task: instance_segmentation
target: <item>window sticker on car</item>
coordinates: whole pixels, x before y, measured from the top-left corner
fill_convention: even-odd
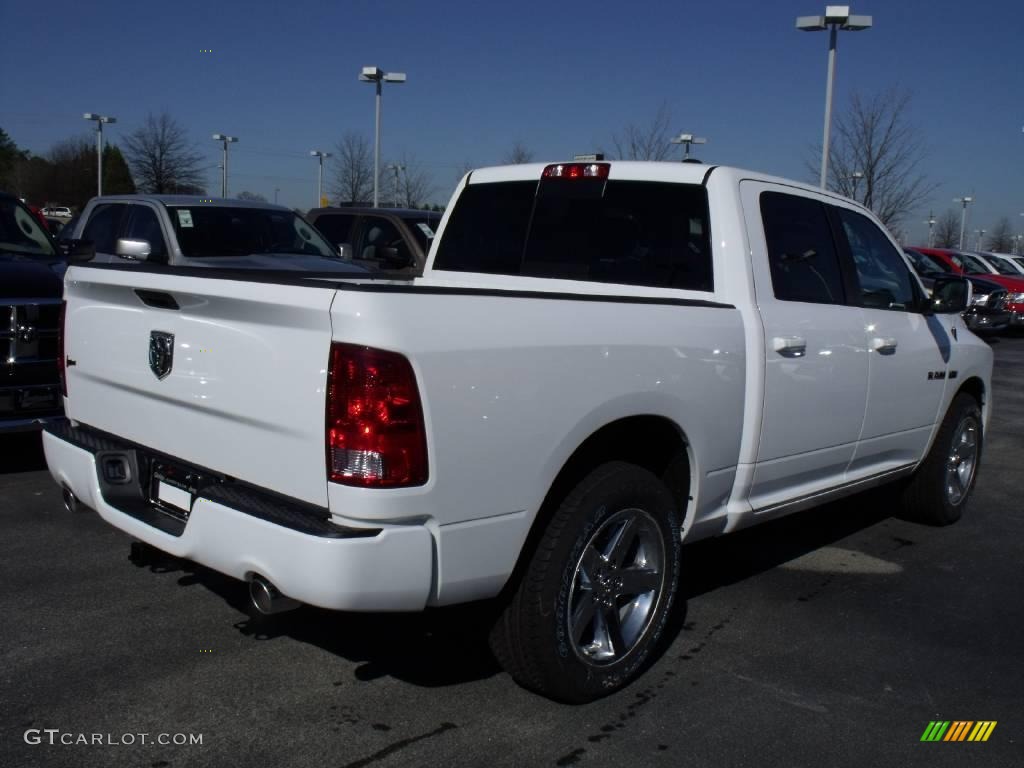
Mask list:
[[[434,231],[425,223],[420,222],[416,224],[418,227],[428,239],[432,239],[435,235]]]
[[[190,210],[186,209],[177,209],[176,213],[178,217],[179,225],[184,228],[193,228],[193,222]]]

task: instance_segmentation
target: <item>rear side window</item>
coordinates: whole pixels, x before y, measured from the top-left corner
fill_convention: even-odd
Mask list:
[[[312,223],[333,245],[337,246],[341,244],[351,244],[351,231],[355,216],[348,214],[326,213],[317,217]]]
[[[841,270],[825,206],[816,200],[778,192],[765,192],[760,195],[760,205],[766,240],[774,295],[779,300],[828,304],[842,304],[846,302]]]
[[[103,253],[114,253],[123,215],[127,206],[123,204],[101,204],[94,208],[83,230],[81,239],[90,241],[94,244],[96,252]]]
[[[540,182],[519,182],[469,185],[462,194],[440,244],[434,268],[711,291],[713,287],[706,193],[702,186],[655,182],[589,179],[556,179]]]

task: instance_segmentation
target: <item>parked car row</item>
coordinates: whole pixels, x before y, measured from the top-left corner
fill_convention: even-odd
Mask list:
[[[1014,327],[1024,327],[1024,265],[1014,256],[985,252],[968,252],[946,249],[915,246],[904,249],[927,288],[936,276],[954,274],[964,275],[971,283],[973,288],[972,304],[964,314],[965,321],[972,330],[997,332]]]

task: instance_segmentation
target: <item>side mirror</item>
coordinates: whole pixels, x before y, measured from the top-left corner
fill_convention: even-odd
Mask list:
[[[136,239],[119,238],[116,242],[115,251],[116,255],[123,258],[131,260],[145,260],[150,256],[152,248],[148,240]]]
[[[352,245],[348,243],[342,243],[338,245],[339,256],[344,261],[352,261],[354,254]]]
[[[965,311],[970,305],[973,294],[973,286],[966,278],[958,276],[943,276],[935,278],[932,289],[931,297],[928,301],[929,313],[940,314],[953,314]]]
[[[89,240],[78,239],[67,241],[62,245],[62,249],[66,255],[70,263],[83,263],[91,261],[95,256],[95,244]]]

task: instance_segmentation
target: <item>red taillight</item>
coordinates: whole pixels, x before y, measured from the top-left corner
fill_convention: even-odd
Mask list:
[[[606,163],[567,163],[563,164],[554,164],[546,166],[541,177],[546,179],[557,178],[577,179],[582,178],[597,178],[608,179],[610,165]]]
[[[428,473],[425,429],[421,403],[414,373],[408,360],[401,354],[372,348],[333,342],[330,353],[326,413],[327,478],[332,482],[363,487],[396,487],[420,485],[426,482]]]
[[[65,349],[65,339],[66,331],[65,327],[66,311],[66,301],[62,301],[59,314],[58,341],[58,365],[61,395],[67,398],[66,366]]]

